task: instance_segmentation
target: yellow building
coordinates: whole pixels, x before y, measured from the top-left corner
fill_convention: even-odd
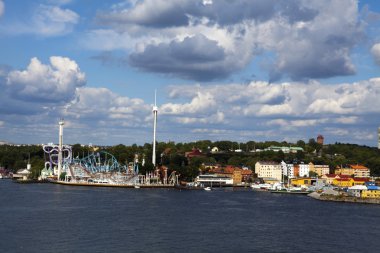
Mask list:
[[[318,175],[321,176],[327,174],[329,174],[329,165],[314,165],[311,161],[309,164],[309,170],[310,172],[314,172]]]
[[[363,190],[361,196],[363,198],[380,198],[380,190]]]
[[[345,167],[337,167],[335,170],[335,174],[342,175],[346,175],[350,176],[354,175],[354,170],[353,168]]]
[[[238,185],[242,183],[242,171],[240,170],[234,170],[232,176],[233,180],[233,184],[236,185]]]
[[[354,185],[354,181],[353,178],[335,178],[332,183],[333,185],[344,188],[353,186]]]
[[[305,185],[309,186],[313,184],[316,180],[315,178],[308,178],[304,177],[306,178],[297,178],[291,179],[291,185],[296,186],[301,186]]]

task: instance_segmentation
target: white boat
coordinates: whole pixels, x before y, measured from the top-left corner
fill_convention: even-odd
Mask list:
[[[252,184],[251,187],[253,190],[261,191],[259,190],[268,190],[272,188],[272,185],[270,184],[265,183],[263,184]]]
[[[198,185],[203,185],[205,186],[210,185],[212,188],[213,184],[215,186],[233,186],[233,180],[231,177],[225,176],[219,176],[215,174],[205,174],[197,176],[195,183]]]
[[[139,189],[141,187],[138,185],[134,185],[134,188]]]
[[[211,188],[209,187],[205,187],[204,190],[207,191],[211,191]]]

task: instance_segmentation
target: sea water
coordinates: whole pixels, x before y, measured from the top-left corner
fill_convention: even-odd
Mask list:
[[[0,180],[0,252],[378,252],[380,245],[380,206],[374,205],[327,202],[317,201],[306,196],[273,194],[266,192],[255,192],[248,189],[231,190],[222,188],[210,191],[165,189],[143,189],[78,187],[49,184],[18,184],[8,180]]]

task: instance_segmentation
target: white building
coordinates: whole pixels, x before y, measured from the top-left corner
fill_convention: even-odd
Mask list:
[[[294,175],[294,165],[292,164],[287,164],[283,161],[281,162],[282,172],[284,176],[288,176],[288,178],[292,178],[296,177]]]
[[[306,164],[302,163],[300,164],[299,165],[299,177],[309,177],[310,168],[309,164]]]
[[[281,164],[274,162],[270,162],[260,161],[255,164],[255,172],[259,178],[274,178],[281,182],[282,179],[282,166]]]

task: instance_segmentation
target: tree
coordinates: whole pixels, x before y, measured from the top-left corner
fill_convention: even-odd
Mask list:
[[[306,145],[305,141],[301,140],[298,140],[296,144],[297,146],[303,148],[304,150]]]

